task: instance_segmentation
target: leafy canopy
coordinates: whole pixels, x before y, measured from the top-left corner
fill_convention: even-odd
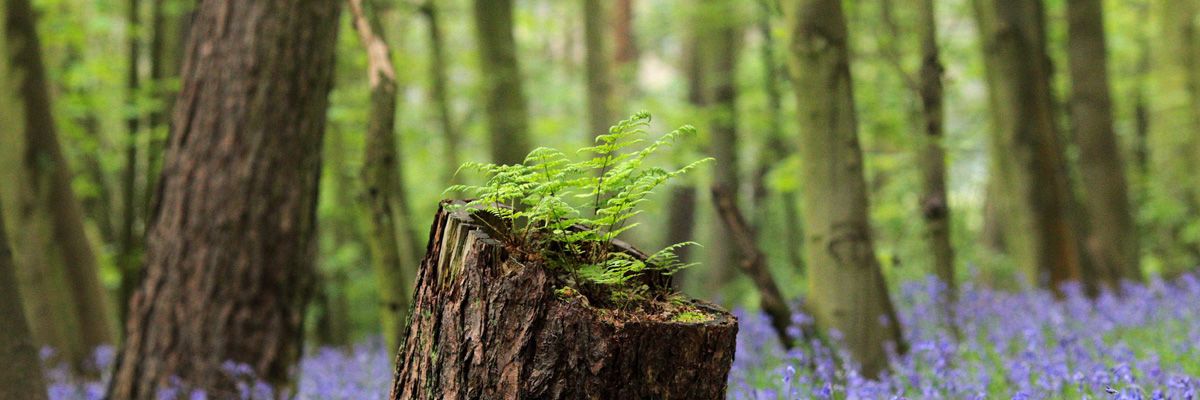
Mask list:
[[[534,149],[521,164],[507,165],[467,162],[460,169],[478,170],[488,178],[482,185],[456,185],[447,189],[446,193],[461,193],[475,199],[461,207],[474,210],[482,210],[499,217],[507,226],[490,227],[508,247],[566,270],[577,284],[620,285],[645,272],[671,274],[692,264],[683,264],[674,251],[695,242],[674,244],[654,253],[643,260],[623,252],[613,251],[612,240],[622,233],[639,225],[631,219],[642,212],[640,207],[659,186],[713,159],[701,159],[677,169],[666,169],[648,165],[647,159],[679,139],[697,133],[694,127],[686,125],[653,140],[648,140],[646,129],[651,120],[650,113],[640,112],[610,128],[608,134],[596,136],[595,145],[577,150],[578,160],[559,150],[545,147]]]

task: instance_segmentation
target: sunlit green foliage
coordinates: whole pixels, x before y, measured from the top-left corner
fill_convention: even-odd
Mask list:
[[[651,114],[641,112],[611,128],[608,134],[596,136],[595,145],[578,150],[583,160],[576,160],[559,150],[542,147],[531,151],[522,164],[504,165],[485,163],[465,163],[461,169],[477,170],[488,177],[482,185],[453,185],[446,192],[463,193],[474,198],[463,207],[485,211],[503,219],[509,226],[491,227],[509,247],[527,255],[550,261],[552,266],[564,269],[577,284],[622,285],[634,277],[646,273],[671,274],[688,266],[675,255],[676,250],[693,242],[674,244],[655,253],[643,260],[626,253],[613,251],[612,240],[640,224],[631,219],[642,212],[640,207],[655,190],[673,178],[680,176],[711,160],[707,158],[692,162],[678,169],[666,169],[648,165],[646,160],[682,137],[696,134],[695,127],[684,126],[652,141],[645,138]]]

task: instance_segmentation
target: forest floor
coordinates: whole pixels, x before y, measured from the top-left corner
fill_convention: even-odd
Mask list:
[[[935,280],[904,283],[896,302],[909,348],[907,354],[892,357],[893,372],[876,381],[838,371],[835,354],[818,342],[790,351],[782,350],[766,317],[754,311],[736,310],[740,323],[735,363],[729,379],[729,399],[872,398],[1030,398],[1195,399],[1200,393],[1200,316],[1194,309],[1200,302],[1200,274],[1193,273],[1169,282],[1155,280],[1143,285],[1128,284],[1122,297],[1104,295],[1091,301],[1076,288],[1067,288],[1067,297],[1058,301],[1047,291],[1011,293],[964,285],[956,311],[959,340],[933,300],[938,297],[939,287]],[[385,399],[392,379],[392,355],[375,339],[345,349],[321,348],[309,351],[300,364],[299,399]],[[97,379],[79,379],[60,367],[48,369],[52,399],[101,399],[108,373]],[[229,364],[228,372],[241,381],[244,398],[271,399],[270,389],[246,375],[246,368]],[[105,372],[113,361],[113,349],[99,349],[93,368]],[[197,393],[178,393],[167,398],[195,399],[204,397]],[[793,320],[801,323],[809,317],[796,315]]]

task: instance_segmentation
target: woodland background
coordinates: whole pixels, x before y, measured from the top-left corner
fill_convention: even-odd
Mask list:
[[[348,8],[338,21],[333,84],[324,135],[317,206],[317,276],[304,330],[309,343],[345,346],[382,333],[391,309],[407,309],[407,287],[424,249],[430,219],[449,184],[478,177],[455,173],[463,161],[515,161],[531,147],[578,148],[619,119],[641,109],[653,112],[656,132],[691,123],[701,130],[668,164],[712,155],[718,161],[656,197],[626,240],[650,249],[692,238],[703,245],[686,255],[701,264],[676,278],[685,292],[729,306],[757,307],[755,287],[732,266],[741,261],[710,199],[710,186],[730,186],[758,232],[759,243],[786,299],[805,296],[811,287],[839,282],[810,282],[802,239],[804,192],[832,190],[804,182],[801,163],[827,161],[800,148],[799,101],[832,95],[821,90],[802,94],[788,63],[792,30],[777,1],[590,0],[440,1],[369,0],[369,22],[390,47],[395,86],[394,137],[370,135],[376,74]],[[844,1],[853,98],[869,202],[870,233],[883,274],[892,286],[940,271],[978,285],[1002,289],[1052,285],[1077,278],[1101,283],[1143,276],[1126,270],[1172,278],[1200,264],[1200,88],[1200,4],[1195,0],[1103,0],[1103,14],[1079,14],[1063,0],[1030,2],[1038,17],[1028,22],[1046,51],[1040,76],[1004,64],[1007,51],[1029,51],[1022,56],[1041,60],[1038,48],[1004,48],[989,32],[988,0],[938,0],[932,21],[918,0]],[[141,279],[143,244],[154,201],[194,4],[186,0],[34,0],[30,11],[6,2],[5,18],[36,22],[49,97],[46,109],[26,109],[18,99],[21,76],[0,63],[0,198],[22,297],[36,341],[57,348],[66,359],[81,359],[96,345],[118,341],[127,303]],[[943,73],[944,137],[928,136],[922,73]],[[52,118],[61,150],[28,160],[37,139],[23,134],[30,114]],[[1042,121],[1059,146],[1033,145],[1007,133],[1012,123]],[[1111,114],[1076,106],[1091,103],[1081,77],[1106,75]],[[1015,207],[1023,193],[1051,184],[1061,189],[1057,207]],[[1008,155],[1031,151],[1050,163],[1039,171],[1013,165]],[[504,27],[496,17],[510,12],[515,49],[502,42]],[[1049,220],[1061,221],[1069,236],[1028,228]],[[1070,23],[1098,16],[1102,29],[1070,31]],[[1111,146],[1079,130],[1111,126]],[[940,70],[924,64],[931,39],[940,56]],[[944,195],[928,182],[944,166]],[[1005,103],[1005,86],[1018,88],[1018,102]],[[519,69],[483,60],[515,58]],[[383,219],[377,200],[391,204]],[[1026,111],[1003,104],[1032,104]]]

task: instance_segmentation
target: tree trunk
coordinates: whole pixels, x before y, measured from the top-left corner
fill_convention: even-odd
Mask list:
[[[1004,209],[1005,243],[1017,265],[1026,268],[1028,280],[1041,286],[1057,290],[1063,282],[1082,279],[1082,262],[1079,250],[1078,227],[1072,216],[1072,201],[1062,147],[1054,120],[1053,102],[1042,30],[1039,0],[1000,1],[983,0],[979,10],[987,58],[993,69],[994,91],[998,121],[996,147],[1000,176],[999,189],[1007,200]]]
[[[442,211],[438,211],[431,229],[428,250],[422,265],[406,343],[398,355],[396,377],[390,399],[723,399],[737,331],[735,317],[706,303],[693,301],[695,305],[713,316],[712,321],[695,323],[632,320],[603,313],[574,300],[564,300],[555,294],[555,279],[543,267],[523,265],[507,259],[503,246],[494,240],[467,213]]]
[[[513,28],[513,0],[474,0],[474,17],[477,42],[480,54],[481,77],[484,83],[483,94],[486,107],[487,127],[490,135],[492,162],[500,164],[514,164],[522,162],[530,149],[528,134],[528,109],[522,83]]]
[[[612,117],[612,81],[608,45],[603,31],[606,24],[606,9],[603,0],[583,0],[583,9],[584,38],[586,51],[586,80],[589,129],[591,133],[588,137],[587,143],[591,143],[595,136],[607,134],[610,126],[613,122]]]
[[[417,246],[403,189],[402,157],[398,149],[394,126],[397,103],[397,84],[390,50],[383,36],[376,3],[362,0],[348,0],[355,28],[367,53],[371,102],[362,175],[365,189],[365,198],[370,214],[371,233],[368,237],[374,268],[378,279],[383,334],[389,349],[396,349],[401,343],[405,321],[404,314],[407,310],[417,262]],[[364,10],[364,4],[371,10]]]
[[[440,22],[440,15],[436,0],[426,0],[420,9],[427,22],[427,32],[429,39],[430,53],[430,76],[432,100],[437,112],[439,122],[443,130],[443,154],[446,164],[445,173],[442,180],[448,184],[455,181],[454,174],[460,165],[458,145],[461,140],[461,134],[457,126],[454,122],[450,104],[446,72],[447,68],[444,52],[444,44]]]
[[[140,18],[140,0],[129,0],[127,14],[128,23],[127,32],[128,60],[126,80],[126,106],[131,114],[126,116],[125,160],[121,180],[121,223],[117,243],[118,253],[116,258],[121,272],[121,280],[118,297],[119,301],[118,314],[122,319],[126,318],[128,301],[138,282],[141,261],[138,246],[140,237],[135,238],[135,226],[139,217],[137,211],[143,203],[137,196],[136,186],[138,171],[138,139],[142,114],[132,111],[137,109],[141,89],[139,67],[141,61]]]
[[[634,30],[635,5],[633,0],[615,0],[613,5],[614,9],[612,24],[612,28],[614,47],[613,57],[617,79],[614,84],[615,99],[631,99],[637,91],[638,83],[637,71],[638,67],[639,51]]]
[[[862,367],[863,375],[876,377],[887,365],[886,342],[893,342],[902,353],[905,347],[870,235],[867,193],[863,175],[863,161],[858,139],[849,59],[848,34],[840,0],[798,0],[790,2],[794,6],[792,19],[791,67],[796,86],[803,191],[805,244],[809,281],[809,303],[818,327],[826,331],[840,331],[851,355]]]
[[[166,3],[174,0],[153,0],[150,57],[150,79],[154,86],[153,96],[162,102],[161,106],[149,114],[148,123],[148,136],[146,150],[145,183],[142,197],[144,218],[147,218],[154,204],[157,183],[161,170],[162,153],[170,127],[164,126],[174,106],[177,91],[171,88],[168,83],[179,76],[183,55],[183,49],[186,44],[191,23],[192,11],[170,11]]]
[[[158,196],[147,239],[146,278],[132,300],[126,339],[108,395],[115,399],[152,399],[176,378],[184,389],[204,389],[210,397],[223,398],[237,393],[234,380],[222,369],[222,362],[231,361],[249,365],[257,377],[284,391],[300,354],[305,303],[312,290],[314,275],[316,208],[321,145],[332,75],[339,1],[268,0],[245,3],[205,0],[199,4],[183,70],[182,88],[175,111]]]
[[[728,0],[702,1],[698,6],[697,36],[699,51],[697,59],[701,64],[697,67],[705,69],[700,80],[704,107],[703,111],[707,116],[710,136],[708,153],[715,158],[712,185],[729,188],[736,204],[740,199],[740,167],[737,125],[737,106],[736,67],[742,29],[737,18],[737,2]],[[733,245],[723,240],[715,240],[707,246],[710,263],[705,289],[708,293],[719,294],[735,276],[734,265],[741,259]],[[731,237],[733,233],[724,224],[711,224],[713,238]],[[714,208],[713,217],[720,218]]]
[[[786,142],[783,136],[782,119],[782,95],[779,62],[775,54],[775,41],[772,33],[771,20],[776,12],[772,0],[758,0],[760,15],[758,25],[759,33],[764,38],[761,47],[761,55],[764,71],[763,88],[767,96],[766,115],[768,127],[757,158],[757,164],[752,183],[752,192],[753,228],[757,231],[762,231],[771,217],[768,207],[769,193],[766,181],[768,173],[784,160],[790,151],[794,151]],[[783,240],[788,243],[797,243],[802,235],[799,231],[798,200],[794,190],[782,190],[774,196],[784,215],[782,223],[784,232]],[[804,269],[803,255],[798,246],[785,246],[788,258],[793,268],[802,273]]]
[[[723,223],[734,233],[733,240],[738,244],[746,258],[738,265],[742,271],[754,284],[758,292],[761,310],[769,317],[771,324],[784,348],[790,349],[795,346],[795,339],[805,340],[805,337],[793,338],[788,331],[793,324],[794,313],[790,310],[787,301],[767,265],[767,257],[758,247],[754,233],[747,223],[744,216],[733,200],[731,193],[726,188],[714,187],[712,191],[713,200]]]
[[[47,398],[47,391],[42,372],[37,348],[34,344],[18,292],[14,261],[9,247],[2,213],[0,213],[0,326],[4,327],[0,332],[0,399],[20,399],[39,400]]]
[[[1122,279],[1141,280],[1137,234],[1129,198],[1122,156],[1113,127],[1112,107],[1109,90],[1102,5],[1100,0],[1068,0],[1068,15],[1070,70],[1072,92],[1070,116],[1075,140],[1080,152],[1079,161],[1085,205],[1091,228],[1087,249],[1096,267],[1096,278],[1115,290]]]
[[[22,165],[22,182],[33,194],[28,203],[16,205],[21,210],[36,210],[37,215],[49,219],[51,238],[46,247],[38,249],[61,261],[58,265],[30,265],[25,268],[61,270],[73,301],[73,317],[78,320],[78,332],[68,331],[81,337],[81,352],[72,355],[77,365],[95,347],[112,343],[113,334],[108,299],[99,279],[97,261],[90,241],[85,232],[81,207],[70,187],[71,175],[62,150],[53,116],[41,50],[34,23],[35,15],[28,0],[7,0],[6,29],[7,48],[11,67],[21,79],[17,92],[24,110],[23,118],[24,143]]]
[[[917,82],[921,105],[924,136],[921,141],[920,162],[923,178],[923,194],[921,200],[921,209],[934,262],[934,273],[945,284],[952,299],[957,290],[954,260],[954,252],[951,239],[951,227],[949,201],[946,189],[946,164],[944,147],[943,70],[938,49],[936,9],[933,0],[921,0],[919,16],[916,24],[921,45],[921,64]]]

